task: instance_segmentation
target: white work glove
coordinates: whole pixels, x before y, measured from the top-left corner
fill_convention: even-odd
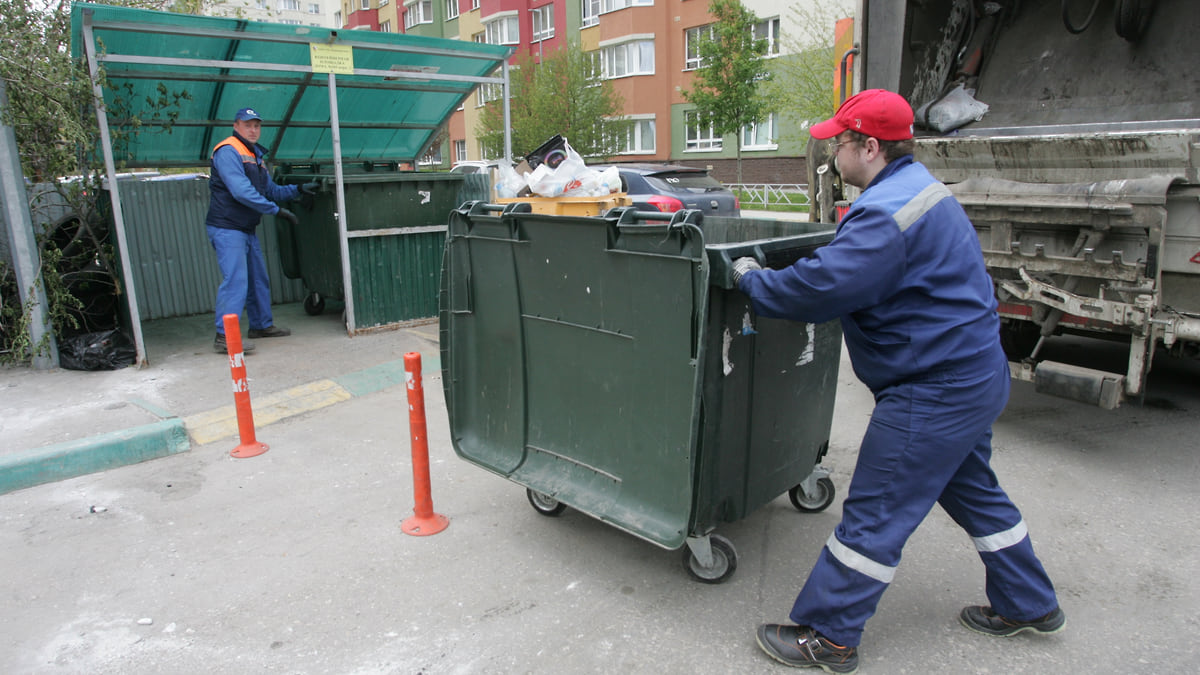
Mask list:
[[[761,265],[753,257],[741,257],[734,261],[732,275],[735,286],[739,284],[740,279],[748,272],[753,271],[758,271],[762,269]]]

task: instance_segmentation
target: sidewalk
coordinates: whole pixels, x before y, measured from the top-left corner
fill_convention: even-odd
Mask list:
[[[7,369],[0,391],[0,434],[6,439],[0,452],[0,493],[188,450],[189,446],[225,441],[236,447],[238,433],[228,358],[212,351],[213,328],[209,316],[198,316],[147,322],[143,327],[148,363],[145,367],[93,372],[54,370]],[[292,337],[254,341],[258,349],[247,356],[247,374],[256,425],[261,428],[286,419],[404,382],[403,355],[409,351],[423,352],[424,370],[438,372],[437,327],[432,323],[347,337],[338,311],[310,318],[298,303],[275,308],[276,323],[293,328]]]

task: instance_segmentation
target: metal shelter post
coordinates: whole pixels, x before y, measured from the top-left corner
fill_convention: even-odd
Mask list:
[[[102,140],[101,144],[105,165],[122,269],[125,294],[136,351],[136,364],[140,367],[146,365],[146,356],[136,292],[125,229],[111,140],[102,88],[99,81],[98,64],[92,22],[92,11],[84,10],[82,29],[84,44],[93,91],[97,120]]]
[[[510,87],[509,66],[507,58],[502,63],[503,91],[504,142],[504,157],[508,162],[512,163],[512,148],[510,94]]]
[[[4,216],[7,226],[19,296],[23,307],[29,308],[30,320],[28,331],[33,349],[32,364],[37,370],[58,367],[58,352],[53,330],[47,324],[47,298],[38,270],[40,263],[40,252],[35,239],[15,134],[11,126],[0,124],[0,157],[5,164],[0,172],[0,197],[4,205]],[[8,106],[5,81],[0,78],[0,114],[4,113]],[[48,335],[50,356],[39,356],[36,347]]]
[[[328,75],[328,81],[331,135],[332,141],[336,183],[336,200],[344,302],[348,335],[354,335],[356,331],[353,296],[352,277],[349,256],[345,196],[343,180],[344,179],[335,75],[331,71]]]

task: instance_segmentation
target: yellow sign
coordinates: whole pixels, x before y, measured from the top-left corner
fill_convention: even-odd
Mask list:
[[[352,74],[354,69],[352,46],[348,45],[333,45],[310,43],[310,54],[311,66],[314,73]]]

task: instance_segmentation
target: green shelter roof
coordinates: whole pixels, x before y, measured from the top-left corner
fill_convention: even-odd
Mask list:
[[[428,150],[448,118],[480,83],[504,81],[490,74],[510,56],[509,47],[420,36],[255,22],[231,18],[206,17],[76,2],[72,11],[72,54],[85,59],[88,41],[94,37],[96,59],[106,72],[104,94],[116,160],[130,167],[207,166],[213,146],[229,135],[234,115],[239,108],[253,107],[263,119],[263,143],[276,163],[330,163],[333,157],[332,114],[336,111],[343,160],[414,162]],[[319,66],[336,60],[334,80],[336,108],[331,105],[328,74]],[[352,72],[345,75],[346,55],[352,55]]]

